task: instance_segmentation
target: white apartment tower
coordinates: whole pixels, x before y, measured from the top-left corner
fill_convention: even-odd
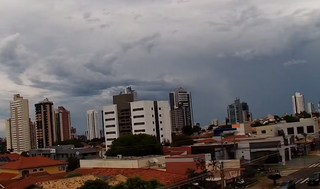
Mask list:
[[[8,151],[12,149],[12,138],[11,134],[12,136],[11,129],[11,118],[9,118],[5,120],[6,137],[7,149]]]
[[[13,102],[10,102],[10,110],[11,116],[10,121],[11,145],[14,152],[20,153],[24,151],[29,151],[31,148],[30,136],[30,132],[29,109],[29,104],[27,99],[23,99],[23,97],[19,94],[15,94],[14,97]]]
[[[309,103],[311,102],[307,103],[307,107],[308,113],[312,115],[312,113],[315,113],[315,108],[314,103]]]
[[[98,115],[98,111],[96,110],[87,110],[87,128],[88,134],[87,139],[90,140],[94,139],[95,138],[100,138],[100,131],[98,121],[99,123]]]
[[[300,93],[296,92],[294,96],[292,96],[293,108],[293,110],[294,114],[303,112],[304,110],[305,112],[305,106],[304,95]]]
[[[131,119],[132,128],[131,133],[134,134],[146,134],[155,136],[159,142],[167,141],[172,142],[171,134],[172,130],[171,122],[170,107],[169,103],[166,101],[137,101],[133,102],[130,102],[130,110],[131,116],[127,119]],[[117,105],[112,105],[103,107],[104,117],[105,136],[107,149],[109,148],[114,140],[120,136],[119,132],[120,124],[118,120],[118,114],[124,113],[126,112],[117,112]]]

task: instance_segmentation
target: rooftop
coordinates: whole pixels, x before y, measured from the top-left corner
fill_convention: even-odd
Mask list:
[[[21,158],[24,157],[16,153],[11,153],[13,154],[1,154],[0,157],[1,159],[1,157],[4,158],[8,157],[11,161],[14,160],[16,160]]]
[[[12,169],[17,170],[30,168],[43,167],[59,165],[63,165],[67,164],[67,162],[54,160],[40,156],[41,157],[23,157],[16,161],[10,162],[7,163],[2,166],[0,166],[0,169]]]
[[[137,176],[144,180],[149,180],[156,179],[161,183],[165,185],[173,184],[186,179],[186,176],[172,173],[168,173],[168,172],[151,169],[131,168],[101,168],[85,169],[81,169],[81,168],[76,170],[72,173],[78,173],[82,175],[88,175],[105,176],[110,177],[118,175],[122,175],[129,178]]]

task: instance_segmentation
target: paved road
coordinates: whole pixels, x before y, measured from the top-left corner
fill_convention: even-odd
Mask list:
[[[315,172],[320,172],[320,161],[318,161],[304,168],[300,169],[300,170],[289,175],[289,177],[295,180],[296,182],[296,189],[301,189],[314,188],[312,189],[318,188],[320,189],[320,185],[318,186],[308,186],[307,184],[309,176],[310,176]]]

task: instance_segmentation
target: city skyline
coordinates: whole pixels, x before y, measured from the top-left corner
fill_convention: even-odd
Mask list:
[[[201,126],[210,124],[212,119],[224,120],[227,116],[224,108],[238,96],[249,104],[255,118],[273,114],[292,113],[292,101],[290,97],[298,91],[305,95],[305,101],[318,104],[320,93],[312,87],[318,85],[314,77],[320,69],[318,49],[320,36],[318,32],[318,24],[319,16],[316,8],[320,5],[318,1],[264,1],[260,0],[241,3],[237,1],[208,0],[200,1],[148,1],[140,0],[134,3],[126,0],[122,3],[115,1],[97,1],[93,3],[71,0],[67,2],[42,2],[32,7],[33,1],[2,0],[0,6],[0,67],[3,72],[1,76],[0,121],[0,136],[5,136],[5,119],[11,116],[7,105],[13,94],[19,93],[29,100],[30,106],[47,97],[57,104],[63,104],[72,113],[71,120],[72,126],[76,128],[79,134],[83,133],[86,127],[86,110],[91,109],[101,110],[102,106],[112,104],[112,96],[127,86],[131,86],[139,92],[139,100],[168,100],[168,93],[181,86],[192,93],[194,121],[199,122]],[[34,119],[34,112],[30,110],[30,117]],[[303,85],[301,78],[309,82]]]

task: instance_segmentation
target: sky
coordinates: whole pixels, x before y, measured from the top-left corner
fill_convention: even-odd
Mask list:
[[[78,134],[82,134],[86,127],[86,110],[91,109],[101,110],[103,106],[112,104],[112,96],[122,91],[125,87],[130,86],[138,92],[138,100],[168,100],[168,93],[176,88],[182,87],[192,92],[195,121],[204,126],[210,124],[212,119],[223,120],[227,115],[226,107],[234,101],[236,97],[248,103],[254,118],[265,117],[270,114],[292,113],[292,95],[296,92],[304,93],[306,102],[313,102],[317,104],[320,100],[319,79],[320,61],[320,0],[303,1],[299,0],[241,0],[111,0],[53,0],[49,1],[33,0],[0,0],[0,136],[5,136],[4,120],[10,116],[9,104],[14,94],[19,93],[29,100],[30,118],[34,120],[34,104],[47,98],[53,101],[56,108],[62,106],[71,111],[72,126],[77,128]]]

